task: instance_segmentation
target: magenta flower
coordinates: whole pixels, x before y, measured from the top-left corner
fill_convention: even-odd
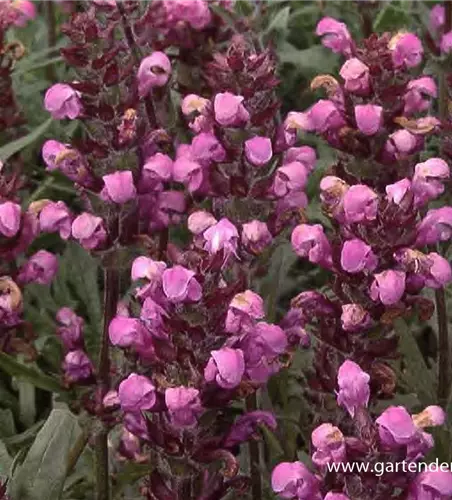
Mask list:
[[[56,202],[47,202],[39,214],[39,224],[42,232],[50,232],[48,233],[58,232],[61,238],[66,240],[71,236],[72,216],[66,204],[61,201]]]
[[[445,500],[452,496],[452,473],[448,470],[436,469],[438,470],[427,470],[422,472],[416,476],[410,487],[410,491],[407,500]]]
[[[135,318],[121,316],[117,316],[109,323],[108,332],[110,341],[113,345],[125,348],[133,346],[138,346],[143,344],[143,337],[145,333],[143,326],[139,320]]]
[[[342,327],[345,331],[354,332],[358,332],[363,330],[367,328],[371,323],[371,319],[368,313],[361,305],[352,303],[353,304],[348,304],[342,305],[342,310],[341,319]]]
[[[384,411],[376,420],[377,425],[381,442],[390,448],[409,444],[416,438],[418,431],[413,421],[411,416],[403,406],[391,406]]]
[[[376,218],[378,205],[378,196],[374,191],[364,184],[358,184],[350,187],[345,194],[343,200],[343,206],[345,219],[347,223],[364,222],[373,220]]]
[[[271,140],[269,138],[256,136],[255,138],[249,139],[245,142],[245,154],[246,158],[252,165],[257,166],[262,166],[268,163],[271,159],[273,155],[272,146]]]
[[[415,201],[417,205],[421,206],[438,197],[444,192],[444,186],[442,182],[450,177],[450,172],[449,167],[445,161],[439,158],[432,158],[415,166],[415,173],[413,177],[412,187],[415,197]]]
[[[385,305],[391,305],[395,304],[403,297],[405,290],[405,284],[406,276],[405,272],[396,270],[386,270],[378,274],[374,275],[374,280],[370,289],[370,297],[375,301],[379,300]]]
[[[40,250],[31,257],[29,259],[21,268],[17,279],[22,283],[30,283],[32,282],[44,285],[50,285],[58,270],[58,258],[53,254],[45,250]]]
[[[270,429],[276,430],[277,426],[277,422],[272,412],[256,410],[258,411],[253,411],[240,416],[235,422],[231,428],[223,444],[224,447],[231,448],[246,441],[247,441],[253,437],[260,426],[264,425]]]
[[[107,199],[117,204],[123,204],[135,198],[136,196],[136,190],[134,185],[132,172],[128,170],[123,171],[118,171],[114,173],[103,176],[103,180],[105,184],[105,194]]]
[[[127,378],[120,383],[118,391],[118,395],[122,410],[126,412],[137,412],[152,409],[156,401],[156,397],[155,388],[151,381],[146,377],[132,372]]]
[[[215,120],[221,125],[225,127],[231,127],[240,126],[246,123],[249,119],[249,114],[243,104],[244,97],[235,95],[229,92],[217,94],[214,99],[214,108]]]
[[[218,222],[212,214],[208,212],[204,211],[196,211],[191,214],[188,218],[187,223],[188,228],[191,233],[195,235],[201,235],[205,230],[214,225]]]
[[[320,467],[324,467],[330,463],[338,463],[346,461],[346,452],[344,436],[338,428],[329,423],[324,423],[314,429],[311,436],[313,446],[316,450],[312,455],[312,459],[315,464]]]
[[[345,89],[353,93],[360,95],[367,95],[370,89],[369,67],[358,59],[356,58],[351,58],[344,63],[340,71],[341,76],[345,82]]]
[[[271,479],[271,483],[273,491],[282,498],[288,499],[307,500],[321,500],[321,496],[319,492],[319,484],[317,479],[307,468],[303,463],[298,462],[283,462],[277,465],[273,470]]]
[[[182,386],[178,387],[165,389],[165,402],[173,425],[180,427],[192,427],[196,425],[198,417],[202,414],[203,410],[199,396],[199,392],[197,389]]]
[[[66,355],[63,362],[63,370],[66,378],[71,382],[76,383],[89,379],[93,374],[94,368],[92,363],[84,351],[80,349],[69,351]]]
[[[219,163],[225,161],[226,157],[226,152],[219,140],[212,133],[202,132],[194,137],[190,149],[190,154],[196,162],[200,163],[202,166],[207,167],[213,162]]]
[[[403,33],[395,36],[391,42],[392,56],[392,60],[395,67],[400,67],[405,66],[409,68],[415,67],[421,62],[423,54],[423,49],[422,44],[418,37],[411,33]]]
[[[325,100],[321,99],[314,104],[308,111],[308,121],[306,130],[308,131],[312,130],[321,133],[325,133],[338,130],[343,127],[346,123],[343,115],[336,105],[336,104],[329,100]]]
[[[350,360],[346,360],[339,368],[337,380],[338,382],[339,390],[337,394],[337,402],[339,406],[345,407],[349,414],[354,418],[357,409],[368,406],[370,394],[369,382],[370,376],[360,368],[357,364]]]
[[[9,201],[3,202],[5,203],[0,203],[0,234],[8,238],[14,237],[19,231],[21,224],[21,207],[17,204]]]
[[[151,90],[155,87],[162,87],[166,85],[169,79],[171,72],[171,63],[167,56],[162,52],[156,51],[149,56],[144,58],[141,62],[137,73],[139,96],[144,97],[148,95]]]
[[[77,316],[73,310],[67,307],[63,307],[56,313],[56,319],[60,325],[57,329],[57,333],[61,338],[65,349],[69,351],[83,347],[83,334],[84,322],[83,318]]]
[[[430,105],[430,99],[424,97],[426,96],[431,97],[437,97],[437,87],[435,81],[430,77],[423,77],[410,81],[407,86],[408,91],[404,97],[405,104],[404,111],[405,116],[415,113],[424,111],[428,109]]]
[[[90,250],[94,249],[102,245],[108,236],[104,227],[102,218],[98,217],[86,212],[84,212],[75,219],[72,224],[72,236],[79,241],[79,242],[85,249]]]
[[[58,119],[68,118],[73,119],[77,118],[82,113],[82,105],[80,99],[80,93],[72,88],[70,85],[58,83],[49,88],[45,94],[44,105],[45,109],[49,111],[53,118]]]
[[[248,330],[254,326],[255,320],[261,319],[265,316],[263,299],[257,294],[247,289],[246,291],[235,295],[229,306],[225,326],[225,330],[230,333],[238,333],[244,330]]]
[[[383,107],[370,104],[366,105],[359,105],[355,106],[355,118],[359,129],[364,135],[369,136],[375,135],[379,131],[382,124],[383,112]]]
[[[452,207],[446,207],[448,206],[437,209],[432,209],[427,212],[427,214],[418,225],[417,230],[418,233],[416,242],[416,246],[421,246],[435,244],[441,241],[448,241],[452,236]]]
[[[325,17],[317,24],[316,31],[316,35],[322,36],[322,44],[326,47],[331,49],[335,53],[341,53],[347,56],[351,55],[353,48],[353,42],[346,25],[330,17]]]
[[[331,263],[331,246],[329,241],[325,234],[322,226],[318,224],[313,225],[301,224],[296,227],[292,233],[291,240],[292,246],[297,255],[304,258],[308,258],[310,262],[319,264],[326,267],[330,267]]]
[[[412,204],[413,199],[412,186],[411,181],[407,177],[391,185],[387,185],[385,189],[387,194],[387,199],[396,205],[405,210],[409,208]]]
[[[260,253],[272,243],[273,238],[268,228],[266,223],[256,220],[251,221],[251,222],[243,224],[241,237],[242,243],[247,250],[256,255],[260,254]]]
[[[218,385],[225,389],[233,389],[239,385],[244,374],[245,370],[244,354],[242,350],[238,349],[233,349],[228,347],[224,347],[219,350],[212,351],[211,356],[204,370],[204,376],[207,382],[212,382],[215,380]]]
[[[180,157],[173,163],[173,176],[175,181],[182,183],[187,187],[190,192],[194,192],[200,188],[203,182],[204,177],[203,168],[201,164],[186,157]]]
[[[371,247],[359,239],[355,239],[351,240],[347,240],[342,247],[341,256],[341,265],[344,270],[351,273],[357,273],[366,270],[371,271],[375,269],[378,263],[378,259],[373,252]]]
[[[205,244],[204,248],[211,254],[215,254],[221,250],[224,250],[226,260],[231,254],[236,254],[237,246],[239,235],[236,227],[226,218],[222,218],[219,222],[209,227],[203,234],[205,240]]]
[[[283,197],[294,191],[299,191],[304,189],[307,183],[309,172],[303,163],[295,161],[278,168],[276,172],[272,188],[274,194],[279,197]]]
[[[177,304],[177,303],[188,302],[196,302],[200,300],[202,296],[202,288],[198,281],[194,278],[195,272],[178,265],[176,265],[169,269],[167,269],[163,272],[162,279],[163,292],[170,302]]]

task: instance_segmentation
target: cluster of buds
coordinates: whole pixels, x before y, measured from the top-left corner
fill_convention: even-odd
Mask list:
[[[324,212],[331,222],[332,230],[329,235],[321,224],[301,224],[292,231],[292,246],[297,255],[330,271],[334,277],[331,294],[325,295],[315,292],[303,292],[292,300],[292,308],[284,320],[285,324],[300,328],[308,327],[321,342],[316,346],[315,373],[310,385],[314,392],[332,392],[338,367],[345,357],[350,357],[372,372],[383,393],[390,395],[395,387],[395,377],[390,367],[380,361],[394,356],[398,341],[393,331],[393,319],[416,312],[425,321],[434,311],[432,302],[419,294],[423,288],[442,288],[452,279],[450,263],[436,252],[425,252],[423,247],[450,239],[451,233],[451,207],[427,210],[427,204],[442,194],[450,175],[448,164],[440,158],[431,158],[421,163],[417,156],[423,148],[425,135],[434,132],[440,122],[431,116],[422,116],[437,91],[434,80],[427,76],[411,79],[408,70],[421,62],[422,47],[417,37],[408,33],[394,37],[373,35],[358,47],[351,38],[345,25],[327,17],[318,24],[317,33],[324,36],[322,44],[348,57],[340,71],[343,84],[328,76],[317,77],[313,84],[327,87],[329,99],[317,101],[306,113],[291,112],[285,122],[287,132],[297,129],[317,132],[339,151],[338,161],[320,182],[320,195]]]
[[[367,410],[370,393],[370,376],[352,361],[345,361],[339,368],[337,380],[337,404],[345,409],[350,417],[346,432],[330,423],[323,423],[312,431],[312,462],[315,468],[314,473],[301,462],[285,462],[277,465],[272,474],[272,488],[281,498],[303,500],[347,500],[358,498],[365,500],[392,498],[403,498],[414,500],[449,498],[452,494],[452,473],[436,464],[421,463],[434,444],[433,436],[424,429],[442,425],[445,419],[444,411],[439,406],[429,406],[419,413],[412,415],[402,406],[390,406],[376,418]]]

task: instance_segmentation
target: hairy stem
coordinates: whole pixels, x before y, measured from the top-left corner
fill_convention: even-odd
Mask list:
[[[259,443],[252,439],[249,443],[250,471],[251,477],[251,486],[252,500],[262,500],[262,486],[260,464],[260,454]],[[247,412],[256,411],[258,407],[257,400],[257,393],[255,392],[246,398],[246,408]]]

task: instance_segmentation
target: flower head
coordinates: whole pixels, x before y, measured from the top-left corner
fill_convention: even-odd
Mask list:
[[[145,97],[154,87],[161,87],[165,86],[169,79],[171,72],[171,63],[167,56],[162,52],[157,51],[142,60],[137,74],[139,93],[141,97]]]

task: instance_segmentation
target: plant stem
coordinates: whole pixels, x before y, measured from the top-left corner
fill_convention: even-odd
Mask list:
[[[47,24],[48,34],[48,47],[51,48],[55,46],[56,42],[56,27],[55,6],[53,0],[50,0],[44,3],[46,11]],[[46,67],[47,77],[53,83],[56,79],[54,64],[51,64]],[[50,59],[52,55],[50,52],[49,57]]]
[[[101,399],[109,389],[110,379],[110,369],[109,346],[108,328],[109,324],[116,313],[119,293],[119,275],[117,270],[113,266],[104,269],[104,312],[103,329],[99,356],[97,373],[99,384],[99,393]],[[95,439],[96,488],[96,500],[109,500],[109,470],[108,447],[108,429],[103,422],[100,422],[102,426],[97,433]]]
[[[252,500],[262,500],[262,486],[260,464],[260,454],[259,443],[252,439],[249,443],[250,471],[251,475],[251,486]],[[257,393],[255,392],[246,398],[246,408],[247,412],[256,411],[258,407],[257,400]]]

